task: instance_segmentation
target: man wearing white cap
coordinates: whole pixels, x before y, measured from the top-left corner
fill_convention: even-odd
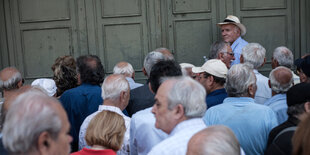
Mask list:
[[[224,86],[228,70],[226,66],[221,60],[217,59],[211,59],[206,62],[202,67],[196,67],[192,68],[193,73],[200,73],[199,75],[200,77],[198,81],[203,85],[206,90],[207,94],[206,100],[207,106],[207,108],[223,103],[223,101],[227,96],[226,90],[225,90]]]
[[[240,21],[238,18],[238,17],[232,15],[228,15],[222,23],[218,23],[217,25],[221,28],[222,39],[226,42],[230,43],[231,45],[232,51],[233,49],[235,59],[232,63],[231,65],[238,64],[240,63],[240,57],[242,50],[243,47],[249,43],[240,37],[243,36],[246,34],[246,29],[244,25],[240,23]]]

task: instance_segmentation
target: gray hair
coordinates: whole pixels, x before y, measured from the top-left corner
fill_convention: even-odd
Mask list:
[[[292,53],[291,50],[290,51],[287,47],[281,46],[279,47],[278,47],[274,50],[273,55],[273,59],[277,60],[277,61],[279,64],[279,66],[284,66],[290,68],[294,65],[293,64],[294,58]]]
[[[104,81],[101,87],[102,91],[102,98],[105,99],[110,99],[115,100],[119,99],[121,92],[125,92],[129,90],[129,86],[128,82],[124,76],[120,74],[111,74],[113,75],[109,75]]]
[[[22,79],[21,73],[14,67],[8,67],[15,70],[15,72],[8,80],[4,81],[0,78],[0,91],[1,89],[5,90],[9,90],[18,88],[18,84]],[[7,67],[6,69],[8,69]]]
[[[168,103],[168,109],[171,110],[180,103],[184,108],[185,116],[188,118],[192,118],[201,117],[203,116],[205,112],[207,107],[205,102],[206,92],[202,85],[200,84],[196,81],[189,77],[183,77],[179,78],[176,78],[176,82],[175,83],[167,95]]]
[[[121,62],[117,64],[116,64],[113,69],[113,74],[121,74],[126,76],[127,75],[132,76],[132,75],[134,72],[134,70],[131,64],[127,62]]]
[[[208,155],[212,155],[210,154],[217,155],[240,155],[240,145],[236,137],[232,131],[227,127],[223,125],[214,125],[216,126],[211,126],[203,130],[202,132],[205,132],[206,136],[203,142],[202,141],[203,148],[202,153]]]
[[[290,88],[293,86],[293,76],[291,70],[285,67],[281,66],[280,66],[276,68],[271,71],[269,75],[269,78],[272,91],[276,92],[277,93],[286,93],[289,89]],[[278,81],[281,77],[276,78],[275,72],[280,71],[283,73],[283,69],[284,70],[288,73],[290,74],[290,80],[285,83],[280,83],[280,81]]]
[[[225,88],[227,92],[229,97],[238,97],[247,96],[248,94],[248,90],[249,86],[254,85],[256,88],[256,78],[254,73],[253,70],[246,65],[244,64],[236,64],[231,67],[227,74],[226,83]]]
[[[47,96],[39,91],[32,90],[18,96],[16,100],[12,104],[9,109],[6,115],[3,131],[3,143],[5,147],[9,152],[14,153],[28,153],[37,150],[37,146],[36,146],[39,136],[42,132],[46,131],[50,134],[52,139],[57,139],[62,126],[62,122],[60,117],[58,113],[55,109],[52,104],[61,104],[55,98]]]
[[[250,67],[254,69],[258,69],[264,62],[266,51],[264,47],[257,43],[250,43],[243,47],[242,52],[243,57],[244,61],[244,63],[248,65]]]
[[[150,75],[150,73],[152,68],[158,61],[163,60],[165,59],[164,55],[162,53],[155,51],[153,51],[149,53],[148,54],[145,58],[144,61],[144,67],[146,72],[149,77]]]
[[[221,53],[226,53],[227,51],[227,45],[228,45],[230,44],[223,41],[217,41],[215,42],[211,45],[210,50],[209,59],[217,59],[217,58],[220,52]]]

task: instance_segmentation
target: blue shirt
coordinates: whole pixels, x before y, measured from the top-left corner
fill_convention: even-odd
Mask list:
[[[269,133],[271,129],[278,125],[275,113],[267,106],[261,105],[254,103],[254,99],[247,97],[227,97],[222,104],[213,107],[207,110],[207,111],[203,118],[207,126],[216,125],[224,125],[228,127],[233,131],[241,145],[247,155],[262,155],[265,151]]]
[[[223,89],[218,89],[208,94],[206,98],[207,108],[209,108],[216,105],[223,103],[223,101],[227,96],[227,94],[225,88],[221,88]]]
[[[64,92],[60,98],[60,100],[64,108],[67,113],[68,118],[71,125],[70,131],[70,135],[74,138],[71,144],[71,148],[73,152],[78,150],[78,146],[79,134],[80,127],[86,117],[91,114],[98,110],[99,105],[102,105],[103,101],[102,97],[101,96],[101,89],[99,85],[83,84],[75,88],[70,89]]]
[[[278,123],[281,124],[287,120],[288,119],[287,110],[288,106],[287,105],[286,98],[286,94],[277,94],[272,97],[265,102],[264,105],[268,106],[276,113],[277,117]]]
[[[248,44],[249,43],[240,37],[236,40],[235,40],[231,46],[232,50],[233,50],[235,59],[231,64],[232,65],[241,63],[240,62],[240,57],[242,52],[242,48]]]
[[[168,136],[166,133],[161,130],[157,129],[155,126],[155,122],[156,120],[154,114],[152,114],[151,109],[152,111],[152,107],[145,109],[138,112],[133,115],[131,119],[130,130],[130,154],[133,155],[146,155],[155,145],[159,143],[163,140]]]

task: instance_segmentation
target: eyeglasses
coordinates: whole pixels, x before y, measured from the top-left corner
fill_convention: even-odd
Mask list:
[[[234,53],[232,52],[224,52],[226,53],[230,55],[230,56],[234,56]]]

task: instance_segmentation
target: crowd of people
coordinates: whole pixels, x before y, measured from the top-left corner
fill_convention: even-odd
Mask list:
[[[222,41],[217,41],[211,46],[209,58],[202,66],[195,66],[187,62],[177,63],[168,48],[160,48],[148,53],[145,57],[142,70],[147,79],[145,84],[135,82],[135,72],[130,62],[122,61],[116,64],[111,75],[105,76],[105,70],[99,57],[95,55],[89,55],[79,56],[76,60],[71,56],[59,56],[51,67],[53,74],[53,79],[43,78],[34,80],[31,85],[24,85],[24,80],[19,70],[14,67],[8,67],[0,70],[0,89],[3,93],[0,103],[1,107],[0,124],[0,154],[54,154],[93,155],[97,154],[112,155],[186,155],[228,155],[270,155],[279,154],[310,155],[310,55],[306,55],[294,61],[293,53],[285,46],[278,47],[273,51],[271,61],[272,69],[268,78],[257,71],[266,63],[266,49],[258,43],[248,43],[242,38],[246,33],[246,29],[236,16],[229,15],[223,22],[217,24],[222,31]],[[294,73],[294,66],[298,67]]]

